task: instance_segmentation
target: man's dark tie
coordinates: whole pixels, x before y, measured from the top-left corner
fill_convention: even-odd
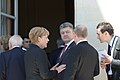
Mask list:
[[[111,75],[108,75],[108,71],[110,70],[110,64],[105,66],[107,67],[106,70],[108,76],[108,80],[112,80],[112,79]],[[108,55],[111,55],[111,47],[112,46],[108,45],[108,53],[107,51]]]
[[[59,57],[58,58],[57,62],[59,62],[61,58],[61,56],[62,58],[66,50],[67,45],[65,45],[61,52]]]
[[[64,53],[65,53],[67,45],[65,45],[61,52],[60,56],[61,58]]]
[[[111,55],[111,48],[110,50],[111,46],[109,44],[108,47],[108,53],[107,51],[108,55]],[[107,74],[110,69],[110,65],[105,65],[108,67],[106,68]]]
[[[111,55],[111,47],[112,46],[108,45],[108,55]]]

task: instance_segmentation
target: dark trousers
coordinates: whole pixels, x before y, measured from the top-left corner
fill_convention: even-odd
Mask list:
[[[107,75],[108,79],[109,80],[113,80],[113,76],[111,75]]]
[[[118,72],[113,73],[113,75],[107,75],[108,79],[109,80],[120,80],[120,71]]]

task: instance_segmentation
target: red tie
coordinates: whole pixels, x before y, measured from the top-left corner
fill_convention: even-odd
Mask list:
[[[65,45],[61,52],[60,56],[58,57],[61,58],[64,53],[65,53],[67,45]]]

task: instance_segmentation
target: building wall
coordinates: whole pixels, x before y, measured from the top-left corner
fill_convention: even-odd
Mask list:
[[[119,11],[120,4],[119,6],[120,1],[118,0],[114,1],[116,0],[75,0],[75,25],[82,24],[86,25],[88,28],[88,39],[89,43],[91,43],[97,50],[106,49],[107,51],[107,46],[104,42],[102,45],[98,39],[97,40],[96,28],[97,24],[103,21],[105,21],[110,22],[113,26],[115,31],[115,35],[116,35],[120,36],[119,32],[120,24],[119,20],[120,16],[119,13],[120,15],[120,9]],[[95,77],[95,80],[107,80],[107,78],[106,74],[105,69],[101,69],[101,66],[100,68],[100,72],[99,76]]]

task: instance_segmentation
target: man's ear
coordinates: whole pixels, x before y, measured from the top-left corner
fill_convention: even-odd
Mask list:
[[[9,46],[9,50],[12,49],[12,44],[10,43],[7,45]]]
[[[104,33],[105,35],[109,35],[109,34],[106,30]]]

